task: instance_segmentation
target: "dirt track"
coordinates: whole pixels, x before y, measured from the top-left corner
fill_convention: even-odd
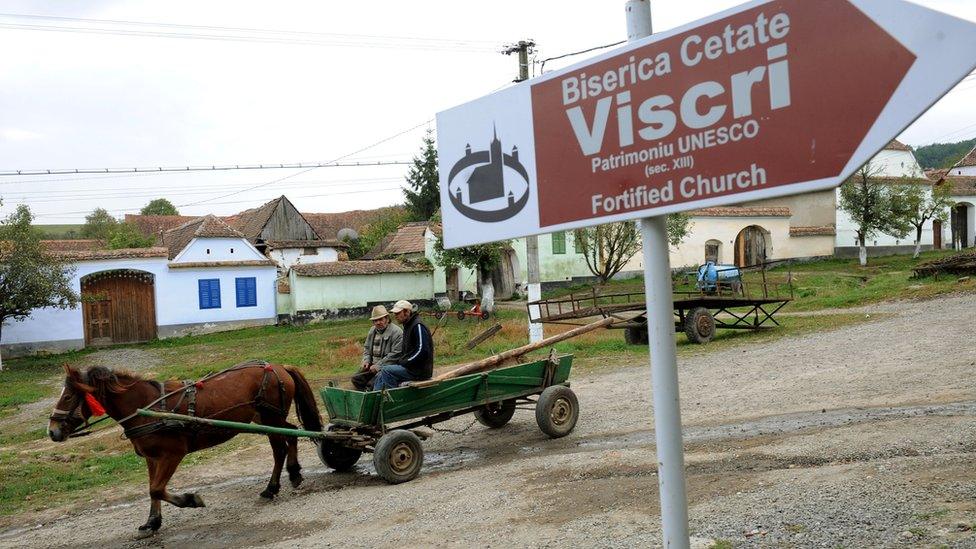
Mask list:
[[[781,340],[761,348],[740,347],[680,361],[691,527],[699,547],[721,538],[739,545],[790,547],[976,547],[976,336],[976,295],[918,303],[901,303],[880,307],[893,315],[838,331]],[[367,455],[353,473],[335,474],[321,466],[310,443],[301,445],[306,481],[297,491],[286,487],[273,504],[258,501],[270,466],[270,452],[264,443],[232,455],[218,468],[178,472],[171,486],[174,491],[198,490],[207,502],[207,509],[176,509],[165,504],[163,529],[152,540],[133,542],[130,538],[149,510],[146,495],[124,489],[112,506],[25,518],[20,526],[0,533],[0,547],[281,546],[649,546],[660,541],[649,379],[647,365],[620,365],[615,371],[573,376],[573,387],[581,399],[582,413],[576,432],[561,440],[544,439],[530,413],[519,412],[509,426],[492,432],[476,424],[463,434],[439,433],[425,444],[426,464],[420,479],[389,487],[374,475]],[[471,419],[461,417],[444,426],[457,430],[466,429]]]

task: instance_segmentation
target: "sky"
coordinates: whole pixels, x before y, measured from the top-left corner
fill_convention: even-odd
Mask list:
[[[390,1],[356,2],[288,1],[91,0],[83,2],[0,0],[0,171],[18,170],[235,165],[311,162],[408,162],[417,154],[436,113],[510,85],[518,70],[516,57],[499,53],[503,46],[529,37],[538,44],[531,72],[538,76],[543,59],[620,41],[626,37],[624,1],[573,0],[524,2]],[[41,224],[80,223],[93,208],[104,207],[117,216],[136,212],[153,198],[166,197],[185,215],[232,214],[284,194],[303,212],[329,212],[373,208],[401,202],[406,165],[136,174],[0,176],[0,215],[6,215],[20,203],[28,204]],[[970,79],[955,88],[899,137],[914,146],[976,137],[976,81]],[[663,31],[738,5],[735,0],[651,0],[654,30]],[[917,0],[918,4],[976,22],[976,3],[971,0]],[[596,52],[545,63],[546,72],[581,61]]]

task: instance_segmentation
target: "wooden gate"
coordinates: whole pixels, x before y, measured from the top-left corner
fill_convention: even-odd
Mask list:
[[[761,227],[753,225],[745,228],[737,235],[735,242],[735,264],[740,267],[745,267],[762,264],[766,262],[766,233]]]
[[[154,288],[153,275],[141,271],[119,270],[91,274],[82,280],[82,303],[86,346],[92,346],[149,341],[156,337],[156,327],[154,303]]]

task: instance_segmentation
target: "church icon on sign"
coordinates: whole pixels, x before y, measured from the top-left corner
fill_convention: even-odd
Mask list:
[[[518,147],[514,145],[510,154],[503,153],[501,141],[495,128],[488,150],[472,151],[470,144],[465,147],[465,154],[452,168],[449,176],[448,191],[452,205],[464,216],[477,221],[496,222],[511,218],[522,210],[528,201],[529,193],[528,174],[518,157]],[[467,173],[466,179],[459,176],[463,173]]]

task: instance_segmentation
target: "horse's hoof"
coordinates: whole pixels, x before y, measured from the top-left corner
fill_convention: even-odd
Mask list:
[[[187,499],[187,507],[201,508],[206,506],[201,496],[195,493],[189,493],[184,495]]]
[[[137,533],[133,538],[138,540],[148,538],[153,536],[156,534],[157,530],[151,528],[146,526],[138,527]]]
[[[260,493],[260,497],[263,499],[270,501],[274,499],[275,495],[275,493],[267,489],[266,489]]]
[[[300,474],[289,476],[290,482],[293,488],[298,488],[303,481],[303,476]]]

